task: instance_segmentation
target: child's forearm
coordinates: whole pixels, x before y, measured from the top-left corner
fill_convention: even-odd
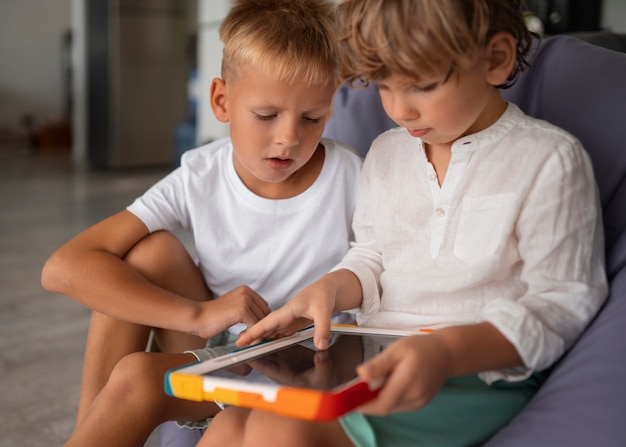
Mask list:
[[[93,310],[121,320],[143,325],[189,332],[196,330],[198,325],[195,320],[201,311],[197,302],[210,294],[208,291],[200,290],[195,293],[203,295],[192,300],[185,294],[181,295],[167,290],[145,276],[125,259],[130,251],[150,233],[143,222],[131,213],[125,210],[98,223],[78,234],[53,253],[43,267],[41,281],[44,288],[52,292],[65,295]]]
[[[46,264],[42,280],[46,289],[69,297],[91,309],[125,321],[152,326],[184,331],[197,312],[196,303],[165,290],[149,282],[122,260],[108,253],[102,252],[95,252],[81,257],[80,262],[73,262],[60,256],[53,256]]]
[[[328,274],[323,277],[325,281],[328,281],[332,288],[336,291],[334,311],[337,312],[357,308],[361,306],[362,298],[362,291],[360,282],[354,273],[346,269],[339,269]]]
[[[484,322],[478,324],[448,327],[438,330],[429,336],[439,337],[444,347],[448,352],[451,363],[450,376],[459,376],[493,370],[498,370],[523,366],[523,362],[516,349],[501,333],[496,327],[489,323]]]

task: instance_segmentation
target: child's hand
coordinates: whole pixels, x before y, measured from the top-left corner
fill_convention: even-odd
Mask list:
[[[313,321],[315,326],[314,339],[315,346],[319,350],[324,350],[328,348],[330,336],[330,320],[333,312],[355,308],[361,305],[361,288],[357,277],[348,270],[338,270],[325,275],[304,289],[282,307],[242,333],[237,341],[237,346],[244,346],[270,338],[278,338],[291,335]]]
[[[393,343],[377,356],[357,367],[357,371],[360,377],[367,382],[374,383],[378,381],[384,381],[379,395],[372,401],[360,407],[358,411],[366,414],[377,415],[385,415],[391,413],[416,410],[426,405],[437,393],[451,374],[452,368],[452,359],[449,350],[436,334],[406,337]]]
[[[273,312],[259,322],[242,333],[237,341],[237,346],[244,346],[267,339],[279,338],[291,335],[314,320],[316,329],[316,336],[326,340],[326,344],[322,346],[317,343],[318,339],[314,340],[318,349],[327,349],[330,329],[330,319],[334,304],[334,300],[328,297],[327,293],[318,281],[309,286],[279,309]]]
[[[199,313],[196,319],[197,334],[203,338],[209,338],[216,335],[234,325],[238,323],[243,323],[250,327],[270,313],[270,309],[268,304],[262,297],[249,287],[245,286],[240,286],[213,300],[198,303],[199,309]]]
[[[393,343],[377,356],[356,368],[361,379],[371,383],[384,382],[378,396],[372,401],[359,408],[360,412],[376,415],[384,415],[389,413],[416,410],[426,405],[440,389],[448,378],[486,371],[520,367],[524,364],[516,349],[492,323],[482,322],[474,324],[452,326],[436,330],[431,334],[406,337]]]

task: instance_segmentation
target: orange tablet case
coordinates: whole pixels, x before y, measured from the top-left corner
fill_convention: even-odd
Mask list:
[[[239,379],[216,377],[205,377],[205,373],[230,366],[240,362],[257,358],[261,355],[273,352],[313,337],[313,328],[308,328],[290,337],[263,343],[241,350],[237,350],[223,356],[203,362],[199,362],[169,371],[165,375],[165,389],[168,394],[177,397],[197,401],[216,401],[221,403],[243,407],[262,409],[288,416],[307,420],[324,421],[333,420],[354,409],[375,397],[378,392],[378,387],[369,384],[357,378],[331,390],[320,390],[265,383],[260,384],[246,382],[245,378]],[[332,333],[378,335],[399,337],[419,333],[419,332],[336,326],[332,326]]]

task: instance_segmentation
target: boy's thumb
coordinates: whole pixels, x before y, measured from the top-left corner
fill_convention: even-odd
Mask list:
[[[389,373],[389,363],[385,358],[385,354],[384,352],[363,363],[357,367],[357,372],[361,379],[371,384],[376,382],[381,383],[386,378]]]

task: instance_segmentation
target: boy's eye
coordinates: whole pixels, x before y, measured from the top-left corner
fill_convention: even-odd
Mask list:
[[[439,81],[434,83],[423,85],[415,85],[411,86],[411,90],[417,92],[427,92],[435,90],[439,85]]]
[[[320,118],[317,118],[304,116],[303,118],[302,116],[303,121],[314,124],[319,122],[320,120]]]
[[[268,121],[276,117],[276,115],[265,115],[257,113],[255,113],[256,118],[259,120],[264,121]]]
[[[415,84],[407,85],[404,87],[406,91],[415,92],[429,92],[434,90],[440,85],[440,81],[428,84],[420,85]],[[376,83],[376,88],[380,91],[384,91],[390,89],[384,84]]]

